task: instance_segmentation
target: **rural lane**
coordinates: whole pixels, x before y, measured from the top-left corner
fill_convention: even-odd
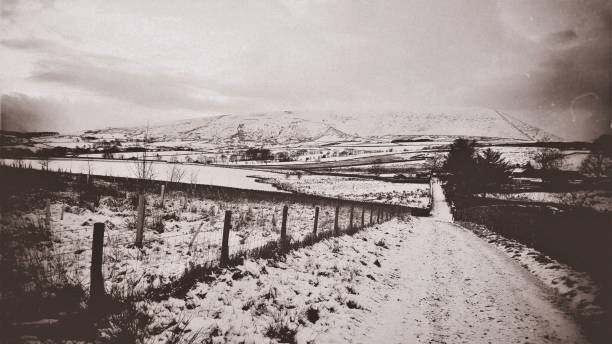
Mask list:
[[[526,270],[497,249],[464,228],[453,223],[448,208],[442,197],[434,202],[434,216],[427,218],[414,218],[399,247],[391,249],[382,265],[385,277],[383,281],[386,287],[371,292],[368,313],[355,319],[350,341],[356,343],[587,343],[578,325],[557,303],[557,297]],[[433,192],[435,196],[440,197],[442,189],[436,181]],[[396,222],[396,226],[408,226],[404,223]],[[387,231],[393,228],[383,227]]]

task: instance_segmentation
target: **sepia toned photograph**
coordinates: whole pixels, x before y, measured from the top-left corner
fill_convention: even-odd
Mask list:
[[[390,344],[612,344],[612,17],[610,0],[0,0],[0,344],[325,344],[329,343]]]

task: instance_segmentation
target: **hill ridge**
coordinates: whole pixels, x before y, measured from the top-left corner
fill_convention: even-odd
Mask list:
[[[241,115],[231,114],[180,120],[149,127],[149,135],[154,138],[164,140],[185,139],[218,142],[281,144],[320,141],[338,141],[368,138],[383,138],[414,135],[459,136],[502,138],[518,140],[541,140],[555,137],[543,130],[529,125],[510,116],[491,109],[462,109],[460,110],[417,111],[353,114],[344,112],[318,111],[283,111],[256,113]],[[146,127],[109,128],[88,132],[103,135],[132,137],[143,135]]]

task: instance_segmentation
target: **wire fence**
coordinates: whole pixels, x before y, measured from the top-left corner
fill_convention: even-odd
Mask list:
[[[6,281],[0,289],[0,299],[17,298],[55,284],[68,284],[79,285],[84,289],[94,290],[92,283],[124,284],[145,287],[156,287],[179,279],[187,268],[196,266],[213,267],[232,264],[246,258],[268,257],[310,244],[333,235],[351,233],[376,223],[384,222],[394,216],[410,214],[408,209],[389,205],[338,200],[331,202],[252,203],[242,204],[221,201],[209,207],[198,207],[195,201],[181,197],[168,197],[162,207],[154,202],[148,202],[143,244],[136,245],[136,233],[127,220],[125,226],[117,226],[100,215],[81,224],[74,224],[76,214],[65,212],[65,204],[50,204],[12,229],[3,227],[1,233],[0,270]],[[102,281],[91,280],[92,264],[95,248],[92,244],[94,240],[94,223],[105,223],[101,251]],[[161,230],[157,230],[164,221],[167,225]],[[175,211],[181,212],[181,216],[176,216]]]

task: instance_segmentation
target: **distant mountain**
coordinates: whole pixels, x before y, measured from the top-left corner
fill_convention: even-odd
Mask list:
[[[404,137],[412,135],[461,136],[506,138],[522,140],[540,139],[546,136],[545,132],[493,110],[485,109],[464,109],[457,110],[421,111],[394,113],[368,114],[347,114],[331,112],[299,111],[287,111],[240,115],[226,115],[177,121],[149,127],[149,135],[156,140],[192,140],[223,143],[241,143],[280,144],[306,142],[330,142],[352,140],[366,138],[383,138]],[[148,128],[144,127],[112,128],[86,131],[87,135],[110,137],[143,137]]]

